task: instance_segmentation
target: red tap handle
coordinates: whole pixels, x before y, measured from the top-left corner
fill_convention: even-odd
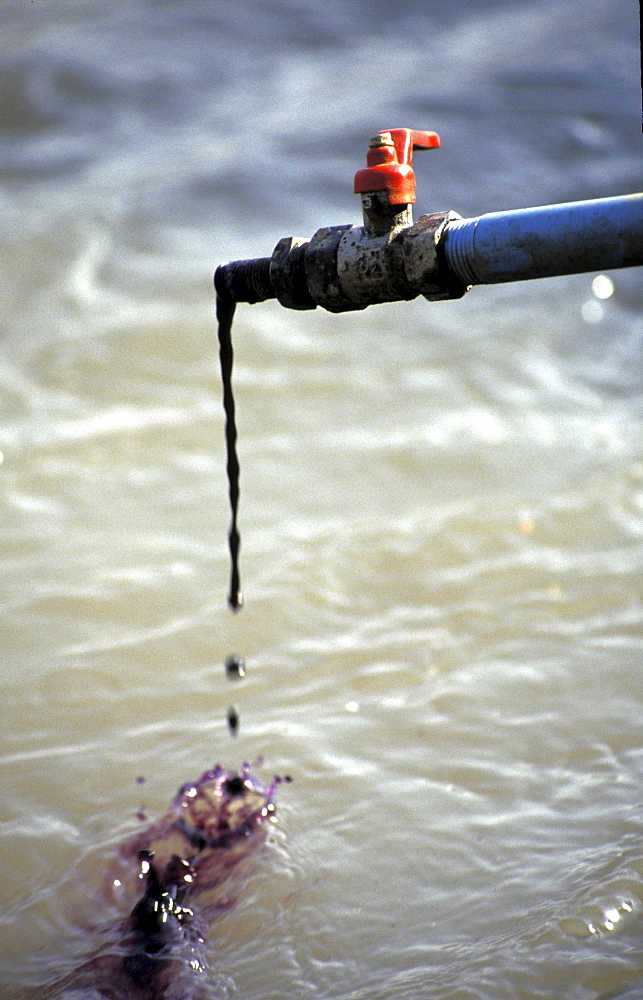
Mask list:
[[[354,187],[355,193],[386,191],[389,204],[407,204],[415,202],[415,177],[412,167],[412,155],[414,151],[441,146],[438,134],[430,131],[420,131],[400,128],[381,132],[370,141],[367,157],[367,167],[360,170],[355,174]]]

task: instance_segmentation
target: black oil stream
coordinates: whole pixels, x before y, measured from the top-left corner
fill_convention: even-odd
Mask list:
[[[223,388],[223,403],[225,416],[226,465],[229,488],[229,497],[231,513],[231,521],[228,535],[231,569],[228,603],[233,612],[240,609],[243,603],[243,597],[240,587],[239,560],[240,537],[237,522],[239,494],[239,476],[240,470],[236,447],[237,435],[235,415],[235,404],[232,386],[233,352],[231,337],[231,330],[236,304],[234,298],[224,299],[217,294],[216,301],[216,314],[218,322],[219,354]]]

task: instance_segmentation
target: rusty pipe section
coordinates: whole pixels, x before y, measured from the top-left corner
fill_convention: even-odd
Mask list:
[[[276,297],[285,308],[312,309],[318,305],[333,313],[361,309],[372,304],[413,299],[420,295],[431,301],[460,298],[473,284],[509,282],[558,275],[643,265],[643,193],[484,215],[475,219],[463,219],[453,211],[424,215],[413,224],[410,205],[390,205],[382,193],[362,193],[363,227],[347,225],[321,228],[308,240],[289,236],[279,241],[271,257],[220,265],[214,276],[218,297],[252,303]]]

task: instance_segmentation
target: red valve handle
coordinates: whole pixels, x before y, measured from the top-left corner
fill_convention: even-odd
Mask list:
[[[386,191],[389,204],[404,204],[415,203],[415,176],[412,167],[412,151],[440,147],[440,139],[436,132],[400,128],[381,132],[370,141],[367,156],[367,167],[357,171],[354,181],[354,193]]]

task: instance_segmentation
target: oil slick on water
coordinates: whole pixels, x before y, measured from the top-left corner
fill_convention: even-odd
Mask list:
[[[245,763],[238,774],[216,767],[204,773],[197,781],[182,785],[165,815],[125,841],[106,859],[104,870],[98,877],[84,883],[82,891],[91,898],[97,917],[92,936],[100,943],[86,963],[47,992],[47,1000],[151,1000],[212,998],[204,957],[206,929],[219,913],[231,906],[263,844],[269,823],[275,819],[274,794],[282,779],[276,776],[270,785],[262,784]],[[123,913],[122,919],[102,927],[103,913],[115,907]]]

